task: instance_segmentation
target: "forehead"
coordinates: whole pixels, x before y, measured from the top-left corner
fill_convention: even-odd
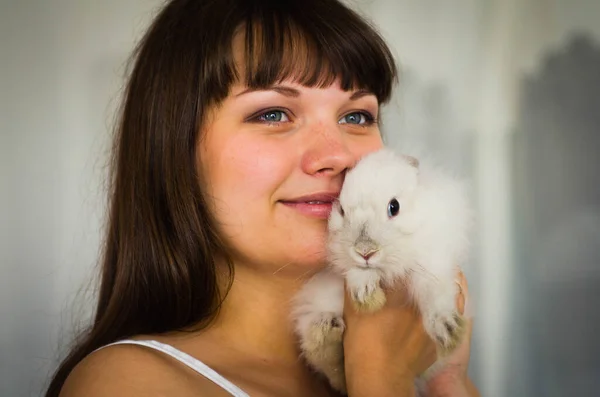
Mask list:
[[[263,52],[259,44],[255,43],[251,46],[256,54],[250,55],[245,31],[237,31],[232,44],[232,53],[236,78],[232,83],[229,89],[229,96],[235,96],[249,90],[272,89],[276,87],[289,96],[294,96],[294,92],[286,89],[291,88],[299,94],[303,94],[311,92],[338,94],[342,92],[352,99],[365,96],[372,96],[379,103],[376,93],[369,89],[366,84],[358,83],[345,87],[342,75],[337,75],[326,67],[324,60],[310,59],[318,55],[299,39],[291,38],[298,42],[288,47],[284,45],[281,59],[277,62],[267,56],[271,56]],[[267,68],[267,66],[270,62],[272,67]],[[318,71],[314,69],[322,65]],[[254,41],[259,41],[255,36]]]
[[[232,72],[233,76],[229,92],[246,88],[259,89],[266,89],[278,84],[295,85],[299,88],[336,88],[345,92],[366,91],[372,93],[380,104],[387,99],[387,92],[390,85],[390,77],[372,72],[366,73],[357,63],[350,60],[336,59],[331,55],[332,51],[310,37],[308,33],[292,26],[279,32],[278,40],[271,37],[265,37],[264,28],[258,23],[248,28],[245,24],[239,27],[233,37],[231,45]],[[332,42],[333,47],[348,44]],[[360,64],[365,64],[363,59]]]
[[[326,100],[328,96],[333,100],[341,97],[345,100],[350,100],[354,101],[363,98],[367,98],[373,101],[378,105],[377,99],[374,93],[364,89],[352,90],[344,90],[338,77],[328,86],[318,87],[309,86],[301,84],[292,78],[287,78],[278,83],[268,87],[254,89],[249,87],[241,82],[237,82],[233,83],[229,91],[230,97],[237,97],[248,92],[264,90],[271,90],[288,97],[294,98],[296,97],[320,95],[319,100],[323,99]]]

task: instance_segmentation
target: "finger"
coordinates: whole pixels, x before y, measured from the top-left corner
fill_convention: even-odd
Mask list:
[[[473,327],[473,317],[470,312],[469,304],[470,298],[467,279],[462,270],[459,274],[460,292],[462,304],[462,313],[466,320],[466,328],[465,337],[462,343],[467,345],[466,347],[467,351],[469,350]]]
[[[466,277],[462,271],[460,271],[459,274],[459,282],[465,295],[468,295],[468,282],[466,278]]]
[[[460,343],[456,350],[453,354],[458,362],[462,362],[467,363],[470,355],[471,343],[473,328],[473,318],[466,318],[466,325],[464,334]]]
[[[457,293],[455,298],[456,300],[456,305],[460,314],[464,314],[465,303],[466,299],[465,294],[465,285],[464,279],[465,281],[464,274],[460,271],[459,271],[455,280],[457,287]]]
[[[467,280],[463,272],[459,270],[456,282],[459,287],[459,290],[457,296],[457,306],[465,318],[466,323],[464,336],[461,345],[457,348],[458,352],[456,354],[460,357],[468,357],[470,349],[470,345],[473,328],[473,319],[469,312],[469,293]]]
[[[462,293],[464,296],[464,304],[463,315],[467,318],[472,318],[474,314],[471,296],[469,292],[468,282],[464,274],[461,271],[461,281]]]
[[[464,314],[465,302],[465,297],[464,293],[463,288],[460,282],[456,281],[455,281],[458,287],[458,291],[456,297],[456,305],[460,314]]]
[[[383,285],[383,289],[385,293],[387,300],[387,305],[395,307],[403,307],[411,303],[409,292],[407,286],[407,280],[400,280],[391,285]]]
[[[470,355],[472,334],[473,330],[473,318],[468,318],[464,320],[466,321],[464,333],[461,341],[454,351],[450,355],[445,358],[446,365],[454,368],[454,370],[465,370],[468,366],[469,359]]]
[[[463,272],[459,271],[457,275],[457,279],[455,281],[458,287],[458,292],[456,298],[456,304],[458,309],[461,314],[467,317],[471,317],[471,314],[469,306],[469,296],[468,283],[466,278]]]

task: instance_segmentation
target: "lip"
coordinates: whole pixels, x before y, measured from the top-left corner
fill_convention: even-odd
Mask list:
[[[284,205],[297,211],[304,215],[315,218],[322,219],[328,219],[332,209],[334,201],[338,200],[339,192],[322,192],[301,196],[296,198],[279,201]]]

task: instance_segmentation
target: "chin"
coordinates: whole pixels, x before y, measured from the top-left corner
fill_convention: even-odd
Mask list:
[[[321,245],[317,246],[301,246],[296,250],[296,255],[291,259],[303,266],[309,266],[324,267],[327,263],[327,256],[326,249],[325,245]]]
[[[321,270],[325,268],[327,265],[327,261],[325,256],[323,255],[315,255],[314,258],[307,258],[303,263],[302,261],[301,266],[308,268],[313,268],[317,270]]]
[[[286,263],[293,263],[295,266],[289,266],[290,273],[294,273],[294,277],[300,277],[304,275],[309,276],[323,269],[327,266],[327,256],[325,250],[325,246],[323,245],[313,246],[302,245],[294,247],[292,251],[287,253],[285,259],[281,262]]]
[[[263,257],[262,263],[268,263],[270,267],[278,268],[287,264],[286,268],[276,272],[281,275],[286,274],[295,278],[307,274],[311,274],[312,270],[319,271],[327,266],[327,229],[326,224],[320,225],[313,224],[309,225],[289,222],[286,226],[278,228],[279,233],[271,233],[264,241],[268,241],[271,243],[264,243],[259,246],[269,246],[274,250],[270,252],[261,251],[263,252],[255,251],[257,257],[267,254],[267,258]]]

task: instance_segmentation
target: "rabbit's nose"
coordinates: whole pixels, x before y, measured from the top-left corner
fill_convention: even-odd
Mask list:
[[[359,255],[364,259],[367,260],[373,256],[377,251],[377,250],[362,251],[356,250]]]
[[[372,257],[375,252],[376,251],[371,251],[365,254],[361,254],[362,257],[366,260],[367,260],[371,257]]]

